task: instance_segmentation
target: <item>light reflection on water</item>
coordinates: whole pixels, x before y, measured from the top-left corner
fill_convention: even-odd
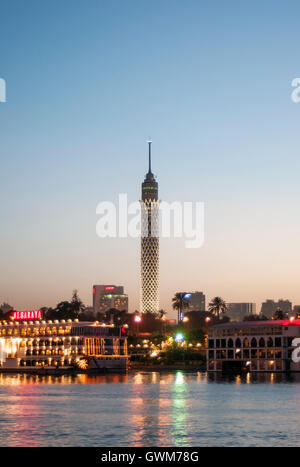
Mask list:
[[[7,446],[166,446],[273,446],[298,445],[300,433],[299,415],[300,399],[300,375],[264,374],[223,377],[219,375],[196,372],[141,372],[125,374],[48,376],[0,374],[0,446]]]

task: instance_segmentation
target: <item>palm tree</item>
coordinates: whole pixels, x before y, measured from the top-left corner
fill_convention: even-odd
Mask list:
[[[173,309],[177,309],[178,313],[178,323],[181,321],[182,315],[183,310],[189,308],[189,303],[187,299],[185,298],[186,294],[187,293],[176,293],[172,300],[172,305]]]
[[[221,313],[226,313],[227,309],[228,309],[225,301],[220,297],[215,297],[209,304],[208,309],[211,313],[217,316],[219,320],[220,314]]]

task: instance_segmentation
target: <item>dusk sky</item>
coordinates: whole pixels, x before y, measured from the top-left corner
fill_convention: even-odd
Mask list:
[[[298,1],[270,1],[132,0],[46,0],[0,0],[0,75],[7,83],[7,103],[0,103],[0,184],[1,200],[0,259],[1,263],[0,302],[7,301],[17,309],[31,309],[54,305],[70,297],[76,287],[85,305],[92,305],[92,284],[122,284],[129,296],[130,312],[139,309],[140,275],[139,239],[101,239],[96,236],[96,206],[101,201],[118,201],[118,193],[128,193],[129,202],[140,199],[141,183],[147,170],[147,137],[153,138],[153,157],[152,168],[159,182],[159,199],[167,201],[203,201],[205,205],[205,243],[201,249],[185,249],[184,239],[162,239],[160,243],[160,303],[172,318],[171,299],[176,291],[204,291],[208,300],[217,295],[228,301],[254,301],[258,306],[267,298],[288,298],[295,304],[300,302],[299,135],[300,105],[291,101],[292,79],[299,77],[300,5]]]

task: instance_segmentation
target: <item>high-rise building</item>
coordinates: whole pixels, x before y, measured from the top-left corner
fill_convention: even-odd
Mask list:
[[[292,303],[288,300],[279,299],[276,303],[274,300],[268,299],[266,301],[262,303],[261,310],[261,314],[268,318],[272,318],[275,312],[278,308],[282,311],[289,316],[292,312]]]
[[[261,315],[271,319],[273,316],[276,310],[276,303],[274,300],[268,299],[266,301],[262,303],[261,308]]]
[[[293,308],[293,315],[295,316],[299,316],[300,314],[300,305],[294,305]]]
[[[290,316],[292,313],[292,302],[291,302],[288,300],[279,299],[277,303],[277,308],[278,308],[284,312],[287,316]]]
[[[256,314],[256,304],[254,303],[249,303],[245,302],[243,303],[227,303],[227,307],[228,307],[226,314],[231,320],[232,321],[243,321],[244,317],[245,317],[252,314]]]
[[[188,301],[189,305],[188,309],[185,310],[187,311],[205,311],[205,295],[201,292],[197,291],[191,292],[189,292],[188,291],[184,293],[188,296]]]
[[[159,311],[159,212],[158,189],[158,184],[151,170],[151,141],[148,141],[149,153],[149,168],[142,185],[141,214],[141,225],[142,229],[141,238],[141,309],[142,313],[151,312],[155,313]]]
[[[94,313],[96,314],[99,312],[104,313],[112,308],[122,311],[124,310],[128,313],[128,295],[124,294],[124,286],[106,285],[93,285],[93,305]]]

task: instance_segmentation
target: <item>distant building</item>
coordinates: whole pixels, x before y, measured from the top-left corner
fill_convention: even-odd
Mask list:
[[[189,300],[189,311],[205,311],[206,302],[205,301],[205,296],[203,293],[203,292],[196,291],[194,292],[190,292],[191,296],[191,297]]]
[[[256,304],[254,303],[250,303],[244,302],[242,303],[227,303],[228,311],[227,309],[226,316],[228,316],[231,320],[232,321],[243,321],[244,318],[252,314],[256,314]]]
[[[266,301],[262,303],[261,310],[261,314],[271,319],[278,308],[283,311],[283,312],[289,316],[291,315],[292,311],[292,303],[288,300],[279,299],[276,303],[274,300],[268,299]]]
[[[288,300],[279,299],[277,303],[277,308],[280,308],[283,312],[289,316],[292,314],[292,303]]]
[[[185,311],[205,311],[205,295],[201,292],[197,291],[191,292],[185,291],[184,293],[190,297],[188,298],[189,308]],[[184,292],[180,292],[178,293],[182,293]]]
[[[275,301],[270,299],[267,299],[266,301],[262,303],[261,308],[261,314],[267,317],[268,318],[272,318],[276,310],[277,306]]]
[[[295,316],[300,315],[300,305],[294,305],[293,310],[293,315]]]
[[[106,285],[93,285],[93,305],[94,313],[96,314],[99,312],[104,313],[112,308],[122,311],[124,310],[128,313],[128,295],[124,294],[124,286]]]

